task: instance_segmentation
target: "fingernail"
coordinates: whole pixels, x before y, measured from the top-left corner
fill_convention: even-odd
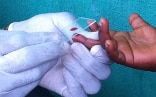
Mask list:
[[[105,45],[105,47],[108,48],[109,46],[108,42],[106,40]]]

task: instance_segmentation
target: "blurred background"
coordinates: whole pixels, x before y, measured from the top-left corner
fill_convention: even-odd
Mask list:
[[[137,13],[141,15],[147,22],[154,26],[156,26],[156,4],[155,0],[0,0],[0,28],[7,27],[10,23],[27,19],[37,14],[45,13],[49,13],[60,12],[65,11],[73,13],[76,17],[83,17],[97,19],[97,23],[101,17],[104,17],[108,19],[110,23],[110,29],[121,31],[130,31],[132,30],[130,26],[129,25],[128,20],[129,16],[133,13]],[[110,77],[106,80],[102,82],[102,88],[98,94],[89,96],[90,97],[156,97],[156,73],[153,72],[143,71],[133,69],[122,66],[119,64],[112,64],[112,73]],[[43,97],[62,97],[54,93],[44,89],[40,87],[39,87],[35,89],[34,89],[33,93],[29,93],[29,97],[39,97],[42,95],[39,93],[42,93]],[[40,95],[40,96],[33,96],[35,95]]]

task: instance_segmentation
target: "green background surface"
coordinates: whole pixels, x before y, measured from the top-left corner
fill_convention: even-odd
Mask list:
[[[109,19],[110,23],[110,28],[115,30],[122,31],[131,31],[131,27],[129,25],[128,21],[128,17],[133,13],[139,13],[145,20],[151,24],[151,25],[156,26],[156,4],[155,0],[0,0],[0,28],[4,27],[11,23],[12,22],[16,21],[20,21],[31,17],[37,14],[50,12],[54,12],[67,11],[73,13],[76,17],[80,17],[80,16],[89,18],[93,18],[99,21],[99,18],[102,17]],[[136,70],[122,66],[118,64],[113,64],[112,67],[112,73],[110,77],[106,80],[102,82],[102,88],[98,94],[90,96],[88,97],[156,97],[156,73],[144,71]],[[61,97],[57,95],[56,95],[56,97]]]

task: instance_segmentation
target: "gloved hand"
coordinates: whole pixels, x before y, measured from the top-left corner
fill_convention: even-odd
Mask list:
[[[64,72],[64,78],[70,93],[71,93],[72,96],[70,97],[86,97],[86,94],[94,94],[98,92],[100,88],[100,80],[102,80],[107,79],[111,72],[110,68],[110,64],[112,63],[107,56],[106,52],[103,50],[101,46],[97,45],[93,46],[90,51],[90,53],[82,44],[78,43],[74,43],[71,47],[69,51],[71,52],[67,54],[67,55],[63,57],[63,62],[65,67]]]
[[[61,12],[59,13],[53,13],[43,14],[37,15],[27,20],[22,21],[18,22],[11,23],[8,28],[9,31],[24,31],[32,33],[37,32],[51,32],[52,34],[55,33],[59,34],[59,36],[63,39],[61,40],[66,40],[66,39],[62,33],[61,31],[68,25],[75,20],[75,18],[72,14],[65,12]],[[45,74],[40,83],[40,87],[41,86],[45,88],[55,92],[66,97],[70,97],[70,94],[66,88],[67,86],[64,79],[62,73],[63,75],[63,69],[64,67],[60,59],[58,63]],[[67,44],[65,48],[67,48],[70,46],[68,45]],[[65,91],[63,90],[66,89]]]
[[[75,17],[71,14],[67,12],[60,12],[58,13],[52,13],[40,14],[32,17],[32,18],[22,21],[18,22],[14,22],[9,25],[8,28],[9,31],[18,31],[33,32],[57,32],[63,40],[66,40],[66,38],[62,32],[65,28],[75,20]]]
[[[69,40],[64,36],[65,34],[64,34],[66,30],[66,34],[67,33],[68,28],[66,27],[70,27],[69,25],[73,23],[73,22],[76,18],[70,13],[66,12],[60,12],[58,13],[54,13],[40,14],[33,17],[29,19],[22,21],[18,22],[14,22],[9,25],[8,28],[9,31],[23,31],[32,33],[33,32],[54,32],[58,33],[61,38],[65,41]],[[86,31],[85,31],[81,28],[79,28],[79,31],[83,32],[81,34],[87,37],[88,38],[96,39],[97,41],[98,37],[98,34],[97,33],[99,32],[90,34]],[[69,33],[71,33],[70,31]]]
[[[15,32],[6,31],[0,30],[0,97],[23,97],[35,87],[38,85],[41,79],[49,69],[53,67],[58,61],[59,57],[66,53],[64,49],[64,45],[61,41],[57,41],[60,39],[56,39],[58,36],[54,34],[50,33],[37,33]]]
[[[66,39],[62,33],[61,31],[68,25],[75,20],[74,16],[69,13],[63,12],[61,13],[53,13],[43,14],[35,16],[34,17],[24,21],[12,23],[9,27],[9,30],[21,31],[34,32],[55,32],[59,34],[59,36],[63,37],[63,40],[67,41],[66,40]],[[61,95],[66,97],[70,97],[72,95],[76,95],[76,94],[80,93],[79,96],[80,97],[85,97],[86,95],[82,86],[82,88],[76,88],[66,84],[67,80],[65,83],[65,76],[67,76],[66,79],[71,79],[67,81],[69,81],[75,85],[77,84],[79,86],[80,84],[75,81],[72,76],[69,75],[70,72],[69,72],[65,70],[65,72],[68,72],[64,75],[63,76],[63,71],[64,67],[62,63],[61,58],[59,62],[54,68],[52,68],[47,72],[40,83],[41,86],[53,91]],[[98,39],[98,33],[83,33],[83,35],[87,36],[87,38]],[[97,91],[99,90],[95,90],[94,93],[95,93]],[[69,47],[66,44],[67,48]],[[98,83],[99,83],[98,79],[97,82]],[[93,93],[89,93],[92,94],[94,94]],[[77,96],[73,96],[75,97]],[[109,72],[109,69],[108,70]]]
[[[62,58],[60,60],[58,64],[54,66],[51,70],[47,72],[45,76],[43,78],[40,84],[41,86],[53,91],[65,97],[87,97],[87,94],[94,94],[98,92],[100,88],[100,80],[102,80],[107,79],[111,72],[110,67],[111,62],[107,56],[106,52],[103,50],[101,46],[97,45],[91,48],[90,53],[82,44],[78,43],[73,43],[75,44],[72,44],[69,50],[70,52]],[[66,68],[63,67],[65,66]]]

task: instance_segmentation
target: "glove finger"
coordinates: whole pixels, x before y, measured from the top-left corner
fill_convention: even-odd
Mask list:
[[[91,56],[92,55],[95,59],[96,57],[96,61],[97,59],[100,63],[104,63],[109,65],[113,63],[112,62],[109,58],[105,50],[99,45],[96,45],[94,46],[90,49]]]
[[[0,89],[1,89],[0,91],[10,91],[16,88],[18,88],[25,85],[29,84],[38,80],[42,80],[41,79],[47,71],[51,68],[52,68],[52,63],[48,63],[41,65],[37,67],[23,72],[14,74],[7,73],[0,71],[0,75],[1,75],[0,77],[2,78],[1,81],[1,85]]]
[[[101,75],[101,79],[103,79],[103,80],[108,78],[111,73],[111,69],[110,65],[113,63],[109,58],[107,55],[106,51],[99,45],[96,45],[92,47],[90,51],[91,55],[95,58],[95,60],[104,65],[103,66],[103,67],[100,72],[99,70],[96,74],[100,73]],[[98,63],[97,65],[99,65]]]
[[[4,92],[0,93],[0,97],[24,97],[33,89],[38,85],[39,81],[34,81],[36,82],[33,82],[25,86],[20,87],[13,90],[7,91],[9,92]]]
[[[69,72],[64,68],[63,72],[64,78],[68,88],[65,89],[69,89],[69,92],[71,96],[65,96],[66,97],[87,97],[87,96],[84,90],[81,85],[77,82]],[[64,92],[63,91],[63,95],[64,97]]]
[[[88,49],[86,47],[79,43],[75,43],[73,44],[72,44],[71,48],[71,52],[74,57],[80,64],[81,65],[88,71],[99,79],[105,79],[105,73],[104,75],[105,69],[106,66],[102,64],[100,60],[100,62],[93,57],[90,53]]]
[[[8,31],[9,30],[19,31],[34,32],[60,32],[60,30],[61,30],[70,24],[75,20],[75,17],[71,14],[67,12],[57,12],[59,13],[54,13],[40,14],[32,17],[32,18],[19,22],[15,22],[9,25]]]
[[[63,31],[66,27],[67,29],[67,25],[69,27],[72,23],[73,25],[73,23],[76,18],[74,17],[75,16],[68,12],[62,12],[54,14],[53,13],[53,17],[52,17],[54,25],[58,26],[56,27],[60,29],[59,30]],[[70,27],[70,29],[71,29],[71,28]]]
[[[45,88],[55,92],[59,94],[62,94],[62,90],[64,90],[66,86],[66,84],[63,77],[63,69],[64,67],[61,60],[59,60],[59,62],[45,74],[40,83],[40,87],[41,86]]]
[[[56,26],[56,25],[53,24],[53,22],[52,18],[54,14],[53,13],[49,13],[47,14],[42,14],[33,16],[33,17],[23,21],[18,22],[14,22],[9,25],[8,30],[11,31],[18,31],[33,32],[57,32],[59,31]]]
[[[0,55],[4,55],[16,50],[21,48],[27,46],[38,44],[52,41],[56,41],[60,40],[60,38],[57,33],[43,32],[29,33],[25,32],[5,31],[1,30],[0,33]]]
[[[100,84],[101,85],[98,79],[96,78],[79,64],[79,60],[78,62],[71,54],[69,54],[62,58],[65,67],[72,75],[83,87],[86,93],[90,94],[94,94],[98,92],[100,88]]]
[[[5,65],[0,65],[0,70],[7,72],[15,73],[19,72],[35,67],[44,63],[48,61],[55,60],[57,61],[59,57],[63,55],[66,51],[64,47],[64,44],[60,43],[61,44],[53,42],[47,42],[49,43],[45,43],[31,46],[26,47],[10,53],[6,55],[3,57],[0,58],[3,60],[0,60],[0,64],[4,64]]]

